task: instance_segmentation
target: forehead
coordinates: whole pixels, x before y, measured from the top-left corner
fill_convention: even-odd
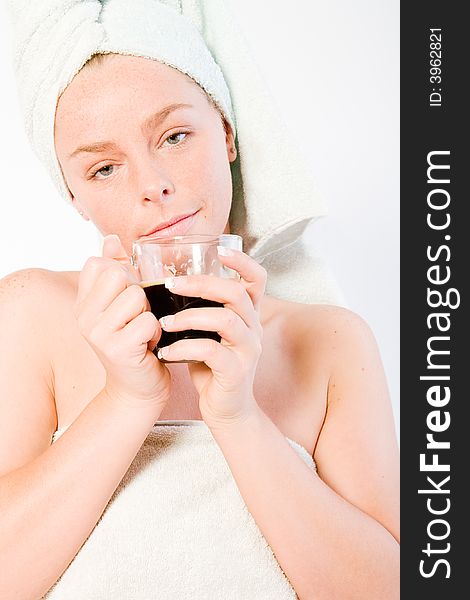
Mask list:
[[[88,123],[95,125],[97,120],[115,119],[117,115],[121,115],[131,111],[136,117],[158,109],[173,103],[186,103],[202,109],[209,106],[210,102],[204,91],[188,76],[169,66],[154,60],[138,57],[119,55],[109,55],[90,62],[78,73],[63,93],[58,102],[56,114],[56,129],[66,122],[68,128],[73,125],[82,127]]]

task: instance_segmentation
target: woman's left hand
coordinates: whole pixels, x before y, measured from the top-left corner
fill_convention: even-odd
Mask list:
[[[263,329],[260,320],[260,306],[265,290],[267,274],[264,268],[242,251],[232,250],[229,256],[218,254],[222,263],[240,274],[240,280],[204,275],[195,275],[176,277],[169,282],[175,284],[171,291],[185,296],[200,297],[222,303],[224,307],[218,307],[186,309],[175,314],[171,323],[164,317],[159,320],[164,331],[182,331],[188,329],[196,329],[217,332],[221,337],[221,342],[205,338],[180,340],[164,348],[159,356],[167,361],[193,360],[202,362],[188,364],[190,375],[199,395],[199,408],[206,425],[215,427],[245,420],[259,408],[253,396],[253,383],[259,358],[261,354]]]

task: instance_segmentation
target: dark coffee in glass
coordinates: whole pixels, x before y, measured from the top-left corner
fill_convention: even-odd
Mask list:
[[[141,284],[145,292],[150,305],[151,311],[158,319],[164,316],[176,313],[188,308],[217,307],[223,307],[223,304],[198,297],[190,297],[177,294],[166,288],[163,281],[157,281],[153,282],[146,282]],[[157,347],[154,351],[155,355],[159,348],[167,346],[177,341],[185,339],[206,338],[213,339],[219,342],[221,341],[220,335],[213,331],[195,330],[189,330],[170,332],[162,330],[162,334]]]
[[[164,286],[164,280],[171,277],[208,275],[223,278],[240,279],[240,275],[235,271],[225,266],[219,259],[217,245],[242,251],[242,237],[232,234],[191,234],[182,236],[147,236],[133,242],[132,263],[136,269],[136,274],[147,296],[152,313],[159,319],[164,316],[173,314],[189,308],[224,307],[221,303],[208,299],[184,296]],[[207,338],[220,342],[221,338],[217,332],[192,329],[183,331],[173,332],[163,331],[154,353],[157,354],[158,350],[180,340]],[[192,360],[168,361],[162,358],[162,362],[199,362]]]

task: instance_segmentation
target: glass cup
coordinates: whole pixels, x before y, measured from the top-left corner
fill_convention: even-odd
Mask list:
[[[160,237],[156,236],[137,239],[133,244],[132,263],[140,274],[140,283],[146,294],[152,313],[158,318],[190,308],[211,307],[224,307],[221,303],[199,297],[190,297],[174,293],[164,285],[164,280],[169,277],[204,274],[218,277],[240,279],[239,273],[234,270],[224,266],[218,257],[217,246],[242,250],[243,241],[240,236],[233,234],[193,234],[184,236]],[[153,353],[157,354],[158,349],[183,339],[208,338],[220,342],[221,338],[217,332],[198,330],[189,330],[172,332],[162,331],[162,335]],[[160,360],[164,362],[199,362],[190,360],[172,361]]]

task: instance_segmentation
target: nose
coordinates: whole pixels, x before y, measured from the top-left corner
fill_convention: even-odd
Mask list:
[[[141,157],[137,167],[137,173],[139,196],[143,202],[164,202],[171,198],[175,191],[173,183],[167,172],[161,166],[156,164],[155,158],[150,157],[146,158]]]

